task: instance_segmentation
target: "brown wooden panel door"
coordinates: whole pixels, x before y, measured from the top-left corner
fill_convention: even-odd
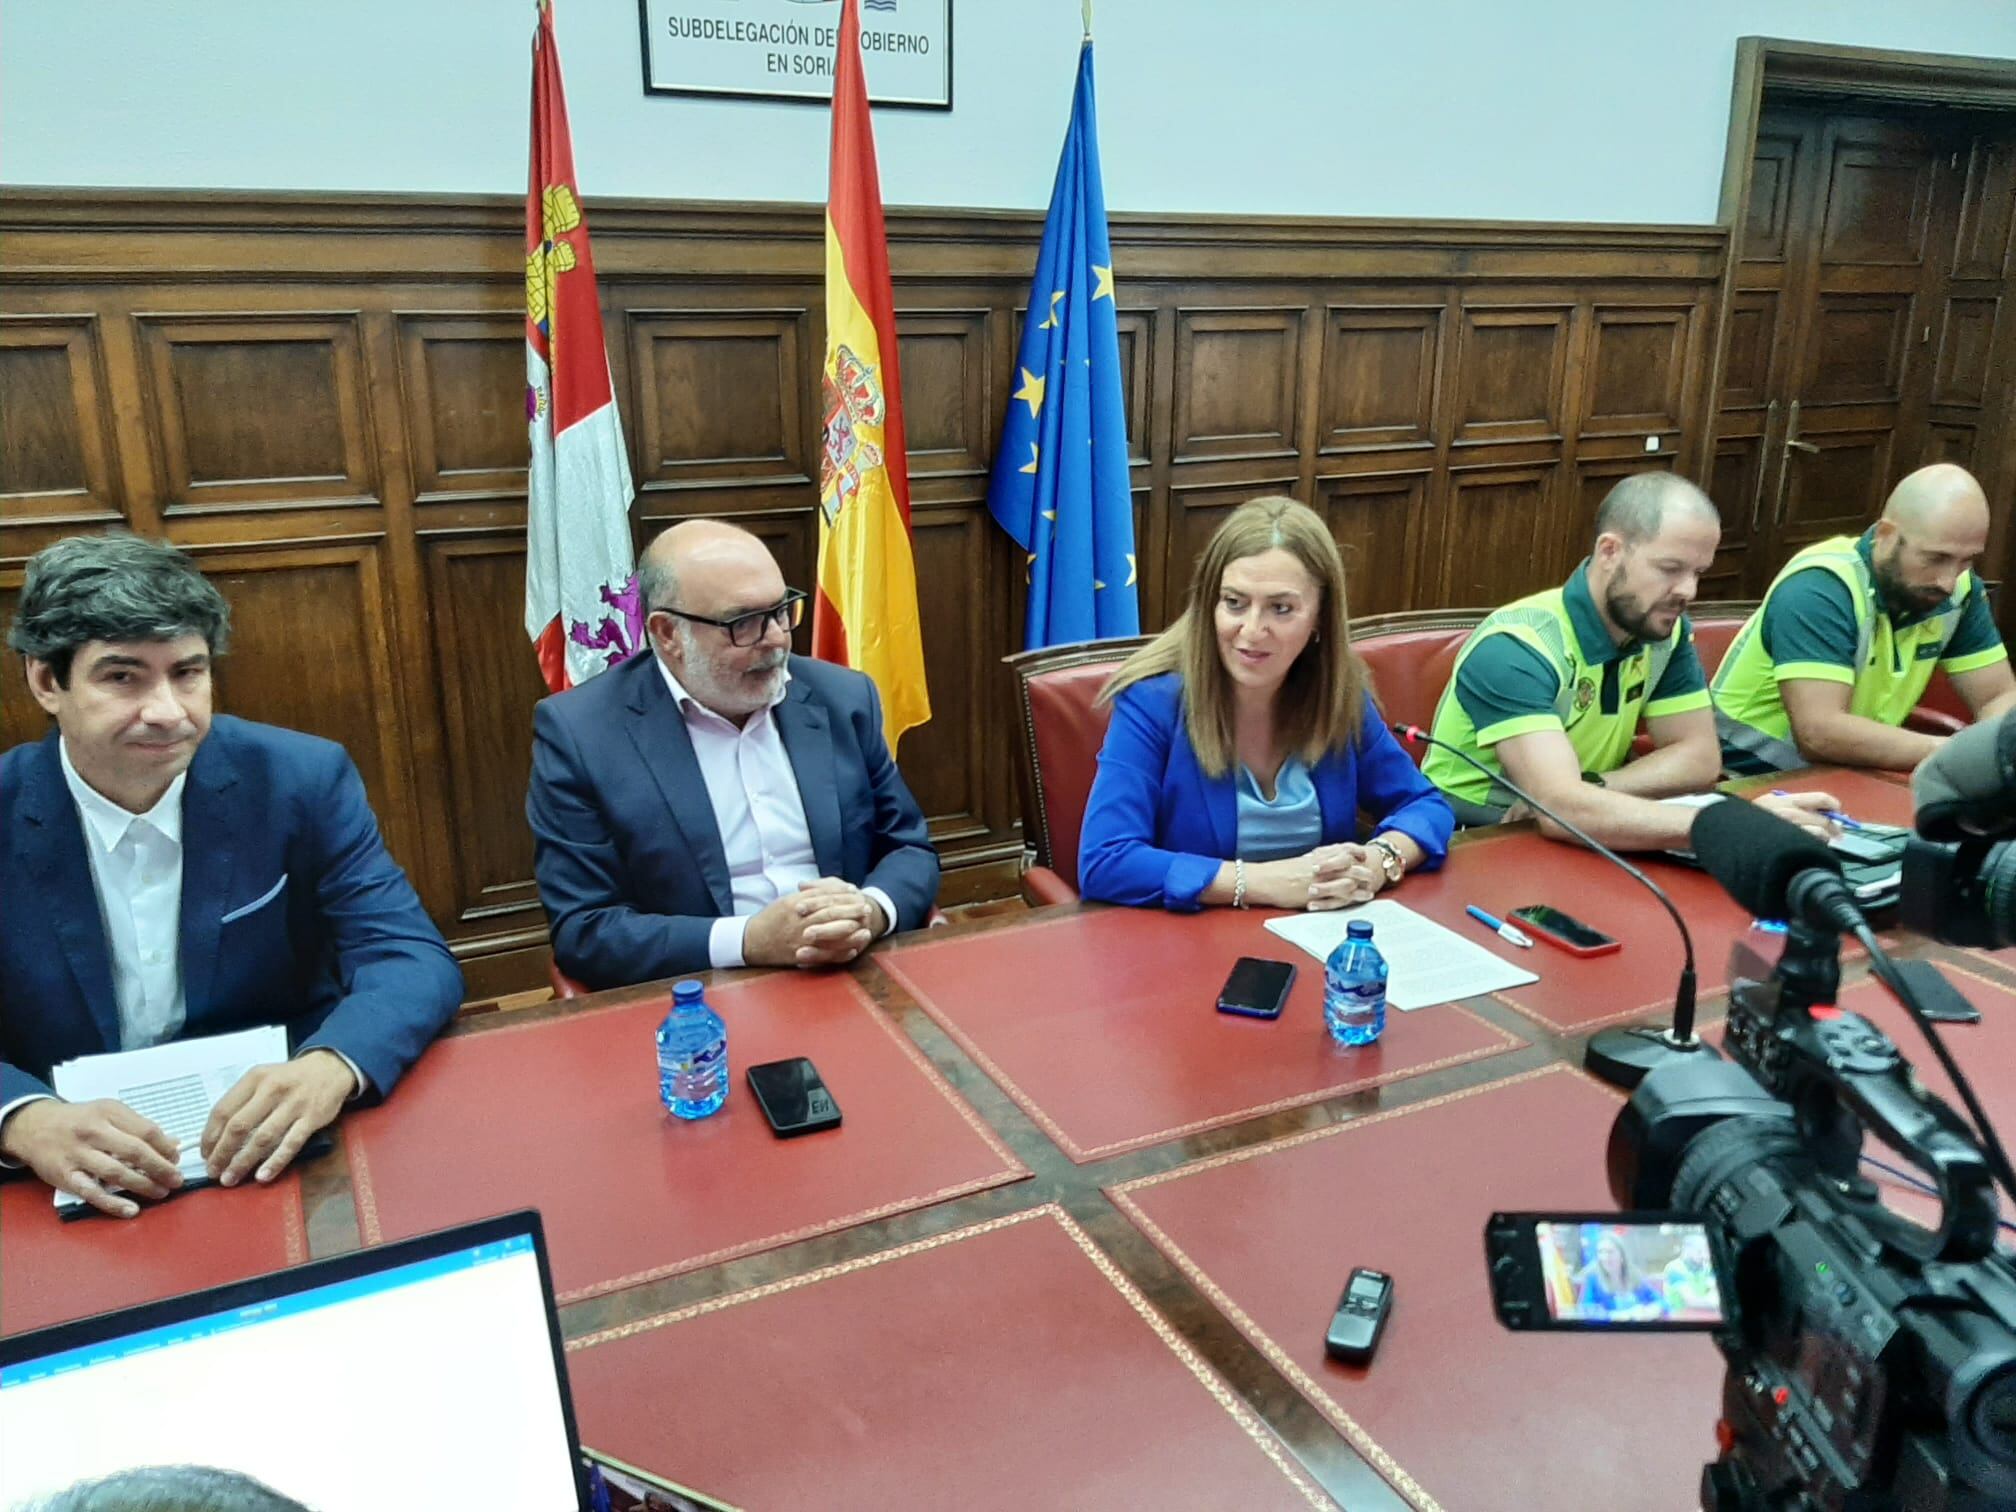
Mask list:
[[[1958,182],[1947,129],[1931,117],[1830,114],[1819,108],[1767,110],[1760,127],[1723,369],[1722,417],[1712,478],[1725,518],[1726,543],[1746,559],[1746,592],[1759,594],[1786,557],[1812,540],[1861,530],[1877,516],[1892,486],[1924,453],[1938,286],[1953,258],[1951,193]],[[1982,384],[1988,349],[1978,302],[1953,310],[1949,385]]]

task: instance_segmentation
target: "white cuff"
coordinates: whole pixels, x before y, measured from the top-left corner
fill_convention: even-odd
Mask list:
[[[59,1100],[46,1093],[32,1093],[16,1099],[0,1108],[0,1128],[4,1128],[5,1123],[12,1114],[22,1107],[35,1101],[46,1100]],[[25,1163],[0,1154],[0,1169],[24,1169]]]
[[[751,915],[731,915],[718,918],[711,924],[708,942],[710,966],[715,969],[739,968],[745,965],[744,948],[746,931]]]
[[[878,887],[868,886],[861,889],[863,894],[877,903],[883,912],[888,925],[878,938],[884,937],[897,929],[898,913],[892,900],[886,892]]]

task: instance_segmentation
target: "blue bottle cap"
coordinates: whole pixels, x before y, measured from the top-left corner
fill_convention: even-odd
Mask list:
[[[703,983],[694,979],[686,979],[674,983],[673,989],[673,1000],[675,1004],[696,1001],[702,998],[704,990]]]
[[[1347,938],[1355,940],[1370,940],[1373,935],[1373,926],[1371,922],[1363,920],[1354,920],[1349,923],[1347,929]]]

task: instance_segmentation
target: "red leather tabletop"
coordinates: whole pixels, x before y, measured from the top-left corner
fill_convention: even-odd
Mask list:
[[[960,1507],[964,1511],[1126,1507],[1240,1509],[1332,1506],[1269,1433],[1058,1206],[1048,1205],[572,1341],[567,1364],[584,1444],[748,1508],[822,1508]]]
[[[1013,929],[898,947],[874,957],[1075,1160],[1081,1162],[1515,1048],[1518,1040],[1456,1005],[1390,1013],[1381,1042],[1359,1050],[1333,1046],[1322,1024],[1321,964],[1263,929],[1264,914],[1220,909],[1180,916],[1149,908],[1090,910]],[[1216,1012],[1217,992],[1241,955],[1294,961],[1300,967],[1287,1007],[1277,1021],[1245,1019]]]
[[[65,1223],[54,1212],[50,1190],[40,1182],[17,1178],[0,1187],[0,1332],[12,1333],[233,1282],[308,1259],[299,1182],[292,1172],[271,1185],[199,1189],[151,1206],[131,1221],[94,1216]]]
[[[674,1121],[658,1101],[653,1035],[668,1006],[668,996],[446,1039],[429,1050],[390,1100],[345,1122],[362,1236],[373,1244],[528,1205],[542,1211],[560,1300],[578,1299],[1023,1178],[1025,1169],[847,976],[782,972],[710,989],[709,998],[728,1025],[732,1091],[719,1114],[691,1124]],[[799,1055],[813,1059],[843,1113],[840,1128],[788,1140],[773,1136],[743,1078],[751,1064]]]
[[[1480,836],[1455,848],[1443,871],[1412,876],[1391,896],[1459,933],[1481,935],[1481,928],[1463,910],[1473,903],[1501,917],[1526,904],[1550,904],[1622,942],[1621,951],[1580,959],[1541,941],[1531,952],[1490,944],[1540,975],[1540,981],[1498,995],[1516,1009],[1561,1031],[1580,1032],[1671,1010],[1683,958],[1681,941],[1669,918],[1650,894],[1606,861],[1580,847],[1545,839],[1531,830]],[[1694,937],[1699,996],[1726,988],[1729,947],[1749,929],[1752,919],[1702,871],[1648,855],[1631,858],[1669,893]],[[1781,784],[1791,791],[1822,790],[1832,793],[1852,816],[1885,823],[1909,823],[1912,811],[1909,790],[1874,774],[1830,771],[1787,774]]]
[[[1481,1088],[1241,1151],[1111,1189],[1113,1198],[1397,1488],[1419,1507],[1673,1509],[1693,1505],[1701,1463],[1712,1458],[1723,1361],[1705,1334],[1614,1336],[1506,1332],[1493,1315],[1480,1234],[1492,1210],[1611,1210],[1603,1154],[1620,1099],[1576,1070],[1553,1066]],[[1373,1364],[1360,1369],[1328,1361],[1321,1340],[1351,1268],[1383,1268],[1395,1278],[1393,1306]]]

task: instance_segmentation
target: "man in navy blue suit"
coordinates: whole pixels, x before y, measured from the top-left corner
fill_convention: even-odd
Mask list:
[[[0,755],[0,1159],[119,1217],[181,1185],[176,1142],[151,1121],[113,1099],[74,1105],[56,1098],[46,1078],[65,1059],[279,1022],[296,1050],[288,1061],[252,1067],[218,1102],[200,1140],[209,1174],[224,1185],[273,1180],[349,1100],[385,1094],[458,1008],[462,976],[403,873],[386,853],[356,769],[340,746],[311,736],[212,714],[212,662],[228,645],[227,604],[184,554],[168,544],[120,534],[64,539],[31,559],[8,645],[24,656],[28,689],[57,725],[44,740]]]
[[[884,934],[927,922],[940,871],[923,816],[888,752],[876,686],[859,672],[789,654],[790,632],[801,620],[805,594],[787,588],[775,560],[757,536],[724,522],[694,519],[666,530],[646,550],[638,573],[652,651],[538,704],[528,818],[536,841],[536,872],[560,969],[591,987],[625,985],[714,967],[838,965],[851,960]]]

